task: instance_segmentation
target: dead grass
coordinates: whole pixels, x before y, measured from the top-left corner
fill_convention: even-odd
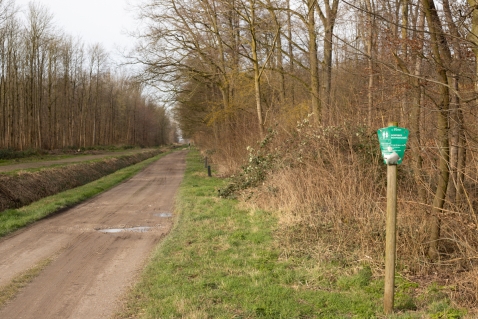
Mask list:
[[[241,196],[243,200],[262,208],[279,212],[280,231],[278,237],[284,256],[297,254],[310,256],[319,260],[353,268],[368,264],[376,277],[383,276],[384,259],[386,203],[386,166],[382,163],[376,135],[370,134],[359,128],[332,127],[315,129],[304,120],[292,134],[278,134],[264,152],[274,154],[274,162],[265,180],[259,187],[242,191]],[[416,183],[408,159],[399,167],[398,206],[397,270],[401,276],[424,287],[434,282],[441,286],[457,305],[471,309],[475,307],[478,300],[478,275],[476,265],[478,261],[478,244],[477,219],[472,203],[478,203],[478,199],[468,184],[467,203],[458,207],[448,203],[441,216],[440,261],[432,263],[427,257],[428,239],[427,220],[431,205],[419,201]],[[432,156],[425,164],[426,184],[420,186],[426,188],[430,199],[434,188],[434,162]],[[474,184],[472,173],[468,173],[468,183]]]

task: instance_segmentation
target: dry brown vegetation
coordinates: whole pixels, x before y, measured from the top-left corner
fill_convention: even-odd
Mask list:
[[[141,13],[149,28],[143,35],[138,60],[147,61],[146,75],[150,81],[164,84],[176,96],[175,114],[184,136],[190,138],[215,164],[219,173],[224,176],[236,175],[232,184],[221,190],[221,196],[234,196],[239,191],[245,200],[280,212],[280,236],[285,254],[307,254],[315,258],[347,263],[369,263],[377,276],[381,275],[383,267],[386,167],[382,162],[375,130],[395,120],[410,130],[409,148],[399,169],[398,272],[413,281],[437,282],[443,285],[458,304],[470,307],[478,300],[478,288],[476,264],[478,257],[477,131],[476,124],[478,33],[478,9],[474,0],[462,1],[405,0],[399,1],[291,1],[235,1],[209,0],[199,2],[159,0],[141,8]]]
[[[248,178],[257,178],[257,174],[250,171],[263,170],[263,175],[255,188],[248,188],[239,192],[239,198],[260,207],[279,212],[280,228],[276,234],[285,255],[306,254],[319,260],[351,266],[370,265],[376,276],[383,276],[384,262],[386,202],[386,167],[382,162],[376,134],[369,134],[359,127],[339,127],[315,128],[306,121],[301,123],[292,135],[279,133],[264,147],[259,150],[263,154],[274,154],[267,160],[267,164],[256,165],[257,152],[253,153],[239,178],[233,179],[233,190],[241,189]],[[406,161],[399,169],[397,269],[400,275],[412,281],[421,283],[424,287],[433,282],[443,285],[455,302],[462,306],[474,308],[477,298],[476,261],[478,254],[478,238],[475,205],[478,199],[473,191],[467,192],[468,203],[458,207],[447,203],[442,215],[441,239],[439,243],[440,261],[431,261],[427,255],[428,241],[427,224],[431,205],[419,201],[416,182]],[[475,182],[470,178],[469,188]],[[429,198],[433,195],[430,187]],[[430,162],[430,172],[434,168]]]

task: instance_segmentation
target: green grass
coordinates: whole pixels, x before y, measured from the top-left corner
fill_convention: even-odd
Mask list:
[[[12,209],[6,210],[0,213],[0,237],[26,226],[51,214],[65,208],[70,207],[76,204],[94,196],[114,186],[136,174],[150,164],[169,153],[170,152],[166,152],[136,164],[117,171],[113,173],[88,184],[48,197],[42,199],[27,206],[22,207],[18,209]]]
[[[145,270],[140,281],[130,294],[123,312],[117,314],[115,318],[385,318],[382,305],[383,281],[374,279],[371,270],[365,265],[353,275],[339,275],[347,273],[333,265],[323,265],[310,258],[282,258],[278,242],[281,236],[277,232],[277,221],[274,214],[264,211],[250,211],[238,209],[238,201],[217,198],[217,190],[224,182],[216,178],[209,178],[197,153],[192,151],[189,155],[186,175],[177,197],[176,211],[177,215],[176,225],[170,234],[158,247],[150,263]],[[410,292],[414,285],[399,278],[396,299],[397,313],[392,318],[427,318],[426,312],[417,312],[415,298]],[[446,309],[451,309],[448,302]]]
[[[114,153],[124,152],[129,150],[133,151],[135,150],[140,151],[141,149],[127,146],[123,147],[114,147],[116,146],[103,147],[97,146],[99,147],[81,148],[81,152],[75,153],[77,152],[71,153],[71,150],[64,150],[65,154],[49,154],[45,151],[39,150],[15,151],[6,149],[0,149],[0,166],[12,165],[16,164],[29,163],[43,161],[65,160],[71,158],[92,155],[96,155],[91,153],[90,153],[84,151],[98,151],[111,153],[109,155],[105,154],[104,158],[118,156]]]
[[[43,161],[49,161],[66,159],[74,157],[80,155],[33,155],[35,156],[24,157],[26,158],[6,159],[0,159],[0,166],[4,166],[17,164],[34,162]]]
[[[116,154],[112,153],[99,158],[87,160],[81,160],[72,162],[52,164],[47,164],[49,165],[30,168],[23,168],[4,172],[0,173],[3,175],[16,176],[24,172],[32,173],[50,169],[69,166],[79,164],[89,164],[101,162],[110,159],[116,158],[120,158],[124,156],[131,156],[135,154],[133,153],[127,155],[123,155],[119,156]],[[73,156],[67,155],[60,157],[56,158],[52,157],[39,159],[33,160],[35,159],[29,158],[32,160],[29,162],[38,162],[47,161],[62,160],[75,157],[77,158],[83,156],[88,156],[86,155],[77,155]],[[15,164],[19,164],[17,163],[10,163],[7,165]]]
[[[417,285],[397,277],[396,313],[387,317],[382,313],[383,280],[373,279],[371,270],[366,265],[356,270],[344,269],[344,265],[326,264],[309,257],[282,258],[280,247],[280,234],[277,230],[277,220],[272,212],[239,209],[238,201],[217,198],[217,190],[224,182],[216,178],[208,178],[202,161],[196,151],[190,151],[186,175],[177,198],[177,220],[171,233],[158,247],[137,286],[132,290],[124,310],[116,318],[354,318],[457,318],[463,318],[464,312],[453,308],[439,286],[431,286],[419,296],[414,295]],[[0,215],[0,237],[66,207],[71,206],[110,188],[140,171],[165,153],[155,157],[116,172],[87,185],[52,196],[20,209],[6,211]],[[9,293],[0,296],[0,303],[6,301],[42,269],[47,264],[42,264],[19,277],[9,289]]]

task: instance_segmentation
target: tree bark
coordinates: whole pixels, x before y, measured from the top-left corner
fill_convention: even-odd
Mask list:
[[[433,206],[430,218],[430,231],[428,256],[432,261],[436,261],[439,257],[438,242],[440,238],[440,229],[441,223],[440,216],[444,206],[447,191],[449,176],[449,155],[450,157],[448,130],[449,130],[448,121],[448,116],[450,99],[449,84],[446,70],[451,60],[451,53],[444,35],[435,4],[433,0],[422,0],[423,7],[427,21],[430,34],[432,50],[436,61],[436,70],[440,84],[440,96],[441,100],[438,106],[439,111],[437,115],[437,131],[439,151],[438,178],[438,183],[433,202]]]
[[[420,82],[420,78],[422,75],[422,62],[423,41],[420,41],[419,45],[413,53],[414,67],[414,73],[415,77],[412,77],[411,82],[413,88],[410,119],[410,143],[413,162],[414,177],[418,190],[418,196],[421,203],[426,203],[426,191],[423,184],[423,176],[422,178],[423,171],[422,167],[423,159],[421,155],[421,138],[420,129],[422,105],[423,89]],[[420,9],[417,24],[417,33],[423,32],[424,28],[425,19],[423,11]]]
[[[458,171],[458,166],[460,166],[460,170],[464,169],[465,162],[460,159],[460,156],[466,156],[466,152],[460,150],[461,147],[465,147],[464,142],[464,132],[463,113],[461,108],[460,91],[460,75],[462,72],[463,51],[458,40],[461,36],[452,16],[449,0],[443,0],[443,8],[447,24],[451,34],[451,42],[455,56],[454,62],[451,67],[451,71],[453,74],[452,80],[453,94],[451,95],[450,120],[450,142],[450,173],[451,177],[449,183],[449,200],[458,204],[457,197],[462,197],[456,193],[462,190],[463,181],[464,175]]]
[[[367,101],[368,99],[367,108],[367,125],[370,130],[372,127],[372,117],[374,106],[374,100],[373,96],[375,75],[374,64],[374,50],[375,28],[375,15],[374,8],[370,0],[366,0],[365,2],[367,10],[367,21],[368,25],[367,44],[368,66],[369,72],[368,78],[368,82]]]
[[[324,50],[324,71],[323,69],[324,79],[324,90],[323,94],[325,101],[325,108],[323,108],[322,112],[331,112],[332,83],[332,63],[333,41],[334,30],[338,8],[339,2],[338,0],[333,0],[332,4],[331,6],[329,0],[324,0],[325,11],[325,15],[317,1],[316,3],[316,7],[325,29],[324,32],[324,38],[323,42]],[[323,120],[325,118],[324,114],[321,115]]]
[[[320,97],[319,74],[319,62],[317,54],[317,39],[315,17],[315,0],[307,0],[307,26],[309,42],[308,47],[309,53],[310,75],[310,82],[311,104],[311,110],[318,125],[321,123],[321,104]]]

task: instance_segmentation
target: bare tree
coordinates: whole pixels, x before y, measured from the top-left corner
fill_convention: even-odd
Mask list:
[[[322,9],[318,1],[316,3],[316,9],[318,13],[324,27],[324,35],[323,46],[324,54],[323,71],[324,85],[323,83],[324,90],[323,94],[327,111],[331,111],[332,70],[332,62],[333,42],[334,30],[339,4],[339,0],[333,0],[331,4],[329,0],[324,0],[323,7],[324,5],[324,9]],[[370,6],[369,0],[367,0]]]
[[[309,66],[310,68],[310,80],[311,102],[311,108],[315,116],[316,122],[319,123],[321,122],[321,117],[322,109],[320,97],[319,70],[318,50],[317,43],[316,22],[315,15],[316,9],[315,0],[307,0],[307,12],[306,16],[307,18],[306,22],[308,35]]]
[[[439,178],[433,202],[433,207],[430,218],[430,246],[428,252],[430,259],[435,260],[439,259],[438,244],[440,237],[440,214],[444,206],[447,191],[449,176],[449,160],[450,152],[449,147],[448,132],[449,128],[448,123],[448,115],[450,99],[449,83],[446,70],[450,64],[451,59],[451,55],[437,11],[433,0],[422,0],[423,7],[427,21],[428,27],[430,34],[432,50],[436,61],[436,70],[440,87],[440,99],[437,104],[438,110],[438,116],[437,127],[438,131],[439,161],[438,171]]]

